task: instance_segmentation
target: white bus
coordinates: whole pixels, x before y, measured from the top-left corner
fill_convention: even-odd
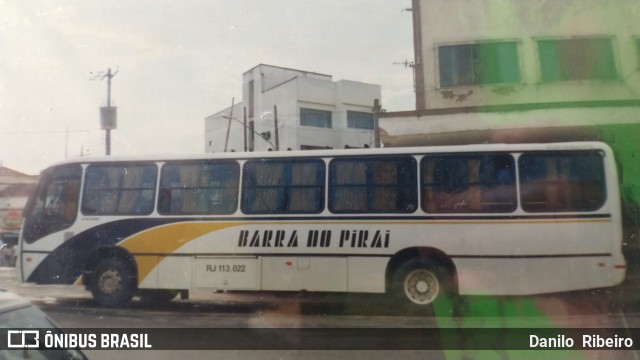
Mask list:
[[[22,281],[44,284],[81,284],[91,291],[96,301],[103,306],[124,306],[135,294],[165,300],[193,291],[286,291],[388,293],[407,306],[422,309],[444,294],[525,295],[614,286],[625,279],[625,262],[622,252],[621,208],[615,162],[610,148],[604,143],[579,142],[573,143],[508,145],[504,144],[433,147],[285,152],[208,154],[193,157],[79,158],[65,161],[43,170],[38,187],[25,210],[19,263]]]

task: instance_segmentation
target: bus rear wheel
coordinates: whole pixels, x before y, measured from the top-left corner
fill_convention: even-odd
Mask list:
[[[93,272],[91,288],[92,294],[95,301],[102,306],[109,307],[117,307],[126,305],[131,299],[135,291],[136,285],[135,275],[130,264],[119,258],[108,258],[99,262]]]
[[[409,260],[398,267],[395,272],[392,281],[392,294],[403,309],[414,311],[422,311],[426,309],[432,309],[433,304],[443,298],[450,296],[452,292],[451,280],[447,270],[437,262],[431,262],[420,260]]]

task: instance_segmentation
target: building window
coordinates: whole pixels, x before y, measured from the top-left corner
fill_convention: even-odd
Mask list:
[[[612,80],[617,78],[611,39],[607,38],[579,38],[575,39],[538,40],[538,51],[541,70],[541,81],[546,82],[579,80]]]
[[[303,126],[309,126],[323,128],[332,128],[332,115],[331,111],[315,110],[317,109],[300,108],[300,124]]]
[[[442,46],[438,47],[439,61],[440,87],[447,87],[465,85],[475,85],[509,83],[516,83],[520,81],[520,73],[517,48],[517,42],[489,42],[473,44]]]
[[[373,130],[374,128],[374,124],[373,113],[362,112],[354,111],[347,111],[347,127],[350,128],[362,129]]]

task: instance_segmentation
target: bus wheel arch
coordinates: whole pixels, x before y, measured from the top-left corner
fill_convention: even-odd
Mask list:
[[[386,291],[403,307],[418,309],[429,306],[438,299],[444,296],[452,296],[457,294],[457,272],[452,259],[439,249],[433,248],[416,247],[402,250],[391,258],[386,268]]]
[[[133,256],[123,249],[118,247],[108,247],[96,250],[90,257],[87,268],[88,280],[85,285],[92,293],[94,300],[103,306],[110,307],[117,307],[125,305],[131,300],[137,289],[137,268]]]

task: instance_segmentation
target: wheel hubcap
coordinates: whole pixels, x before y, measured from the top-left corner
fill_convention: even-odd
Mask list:
[[[429,304],[435,300],[439,293],[439,283],[438,279],[434,273],[428,270],[422,269],[418,269],[409,273],[405,278],[404,287],[405,293],[411,302],[421,305]]]
[[[113,269],[108,269],[101,274],[98,281],[100,290],[103,294],[108,295],[112,295],[116,293],[121,289],[122,283],[122,279],[119,272]]]
[[[428,290],[429,286],[427,282],[421,280],[416,283],[416,290],[420,293],[426,293]]]

